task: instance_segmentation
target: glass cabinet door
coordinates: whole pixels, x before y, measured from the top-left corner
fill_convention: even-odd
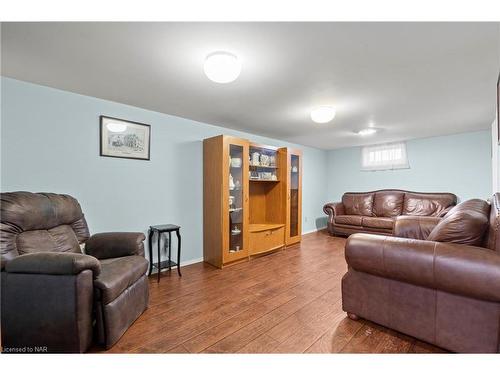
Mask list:
[[[298,230],[299,222],[299,166],[300,161],[298,155],[291,155],[290,182],[290,188],[289,192],[290,200],[290,237],[296,237],[299,233],[299,228]]]
[[[224,260],[226,263],[248,256],[246,236],[248,219],[247,220],[248,192],[248,141],[228,137],[227,144],[227,160],[226,160],[228,171],[227,178],[226,213],[225,225],[226,241]]]
[[[239,145],[229,144],[229,162],[230,166],[229,181],[229,226],[228,230],[230,234],[229,248],[229,252],[232,253],[238,252],[243,250],[243,238],[244,224],[244,207],[243,172],[244,147]]]
[[[287,245],[300,241],[301,235],[301,187],[302,157],[300,151],[296,150],[288,150],[288,160],[287,195],[288,202],[287,203],[287,228],[286,241]]]

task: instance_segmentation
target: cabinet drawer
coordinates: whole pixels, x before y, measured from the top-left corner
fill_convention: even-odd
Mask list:
[[[269,229],[260,231],[250,232],[249,235],[249,245],[250,255],[272,250],[284,246],[284,227],[279,227],[281,228]]]

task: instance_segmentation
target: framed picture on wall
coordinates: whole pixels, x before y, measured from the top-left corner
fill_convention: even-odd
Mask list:
[[[106,116],[100,116],[100,156],[146,160],[150,160],[150,125],[140,123]]]

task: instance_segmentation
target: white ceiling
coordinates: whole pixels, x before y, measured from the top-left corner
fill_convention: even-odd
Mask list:
[[[500,23],[2,23],[2,72],[5,76],[128,104],[212,124],[326,149],[487,129],[495,116],[496,84],[500,63]],[[210,82],[203,73],[204,56],[215,50],[230,50],[243,60],[242,74],[235,82],[223,85]],[[337,108],[337,117],[329,124],[313,124],[309,115],[311,107],[330,103]],[[384,130],[374,136],[360,137],[352,132],[367,126],[370,121]]]

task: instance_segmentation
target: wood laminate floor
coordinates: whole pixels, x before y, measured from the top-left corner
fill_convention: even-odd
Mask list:
[[[347,318],[341,307],[341,279],[346,270],[344,255],[345,239],[329,236],[325,231],[304,235],[302,243],[272,254],[256,258],[221,270],[201,262],[182,268],[183,277],[179,278],[176,272],[164,273],[159,285],[154,277],[150,277],[150,306],[109,352],[114,353],[419,353],[442,352],[441,349],[367,321],[353,321]]]

